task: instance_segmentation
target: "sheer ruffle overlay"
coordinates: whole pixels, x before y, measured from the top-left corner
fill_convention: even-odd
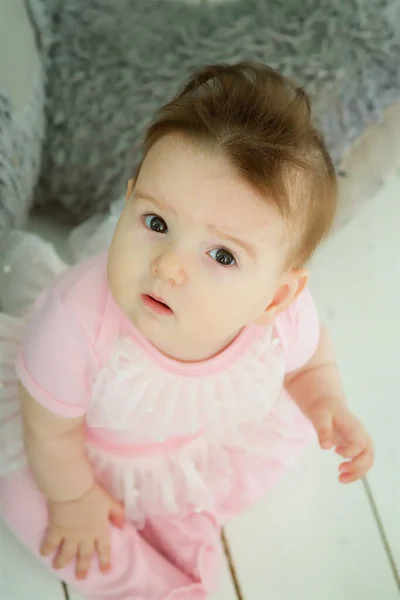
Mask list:
[[[228,368],[209,375],[186,377],[159,368],[137,344],[126,338],[118,340],[109,359],[95,380],[87,420],[89,428],[88,451],[96,470],[118,497],[124,498],[131,517],[140,524],[148,514],[176,514],[191,509],[212,511],[233,513],[251,503],[249,488],[255,489],[251,479],[256,479],[262,488],[268,464],[287,466],[296,459],[305,434],[303,419],[293,402],[282,392],[283,362],[280,348],[272,343],[271,330],[265,332]],[[125,443],[115,445],[95,432],[114,431]],[[259,472],[253,472],[256,465]]]

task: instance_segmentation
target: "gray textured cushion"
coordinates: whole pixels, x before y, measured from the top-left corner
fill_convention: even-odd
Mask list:
[[[400,4],[398,0],[364,0],[360,2],[344,2],[340,0],[242,0],[220,4],[188,4],[173,0],[72,0],[67,2],[52,0],[54,38],[48,72],[49,82],[47,102],[48,130],[37,202],[47,206],[57,203],[78,221],[104,209],[120,195],[133,168],[139,159],[139,144],[144,130],[155,109],[173,94],[184,77],[201,64],[250,58],[262,60],[297,78],[313,96],[318,121],[326,135],[330,149],[337,163],[369,124],[379,122],[385,108],[400,97]]]
[[[1,42],[0,57],[0,235],[12,227],[23,225],[33,198],[33,192],[39,173],[45,125],[44,118],[44,80],[41,62],[36,42],[37,38],[23,0],[1,0],[0,9],[0,38]],[[40,22],[39,12],[36,21]]]

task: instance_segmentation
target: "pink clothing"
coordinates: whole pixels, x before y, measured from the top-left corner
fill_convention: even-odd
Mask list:
[[[91,566],[87,579],[83,581],[77,581],[74,574],[74,563],[54,573],[73,586],[88,600],[205,600],[207,591],[215,588],[218,582],[213,579],[218,573],[221,555],[219,540],[219,530],[212,517],[203,513],[187,515],[183,518],[161,517],[148,522],[140,533],[129,521],[122,530],[111,526],[111,571],[107,574],[101,573],[95,560]],[[12,473],[0,481],[0,514],[17,538],[46,568],[51,569],[52,558],[40,557],[39,549],[47,528],[47,508],[43,497],[39,491],[29,470],[22,470]],[[192,572],[195,564],[197,572]]]
[[[282,388],[284,374],[302,367],[315,352],[319,337],[319,320],[308,290],[268,328],[248,327],[219,355],[200,363],[182,363],[165,357],[147,342],[128,320],[115,303],[108,289],[106,277],[106,254],[101,254],[67,270],[39,297],[27,322],[4,315],[0,316],[0,339],[5,351],[6,392],[0,394],[0,403],[7,407],[0,432],[4,465],[0,470],[12,472],[2,481],[1,511],[18,538],[37,555],[39,540],[46,527],[44,501],[26,471],[12,471],[24,465],[20,417],[17,406],[16,376],[11,364],[16,358],[16,373],[30,394],[51,412],[67,418],[85,416],[87,428],[87,450],[97,476],[125,505],[129,523],[122,532],[115,531],[115,567],[109,577],[92,570],[88,581],[77,585],[89,598],[153,600],[202,597],[215,583],[219,550],[218,533],[220,524],[249,506],[271,487],[284,468],[296,460],[301,449],[313,434],[311,426]],[[20,498],[31,497],[30,518],[21,526]],[[164,574],[150,584],[145,584],[154,569]],[[63,577],[73,580],[72,571],[65,570]],[[137,568],[129,569],[128,555]]]

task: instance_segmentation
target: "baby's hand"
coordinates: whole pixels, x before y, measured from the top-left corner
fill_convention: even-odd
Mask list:
[[[53,564],[53,568],[60,569],[76,558],[75,571],[77,579],[83,579],[87,576],[94,554],[98,555],[100,569],[104,574],[111,569],[110,559],[109,520],[118,527],[122,527],[124,518],[123,506],[101,487],[96,484],[80,499],[68,502],[48,502],[49,518],[49,527],[41,549],[42,556],[48,556],[57,551]]]
[[[339,481],[345,484],[353,482],[365,476],[372,466],[374,459],[374,449],[372,440],[360,421],[350,411],[342,399],[334,397],[326,397],[318,400],[308,408],[307,415],[313,424],[317,432],[321,448],[328,449],[335,447],[336,453],[349,460],[341,464],[339,468],[340,473]]]

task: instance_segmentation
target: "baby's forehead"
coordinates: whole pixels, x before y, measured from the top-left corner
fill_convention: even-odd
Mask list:
[[[137,187],[151,194],[188,221],[213,225],[217,227],[226,226],[237,234],[241,233],[255,238],[260,236],[262,242],[268,234],[268,241],[277,236],[276,241],[281,241],[285,225],[273,200],[252,187],[237,171],[223,154],[219,150],[197,144],[179,136],[167,136],[157,142],[145,159],[137,181]]]

